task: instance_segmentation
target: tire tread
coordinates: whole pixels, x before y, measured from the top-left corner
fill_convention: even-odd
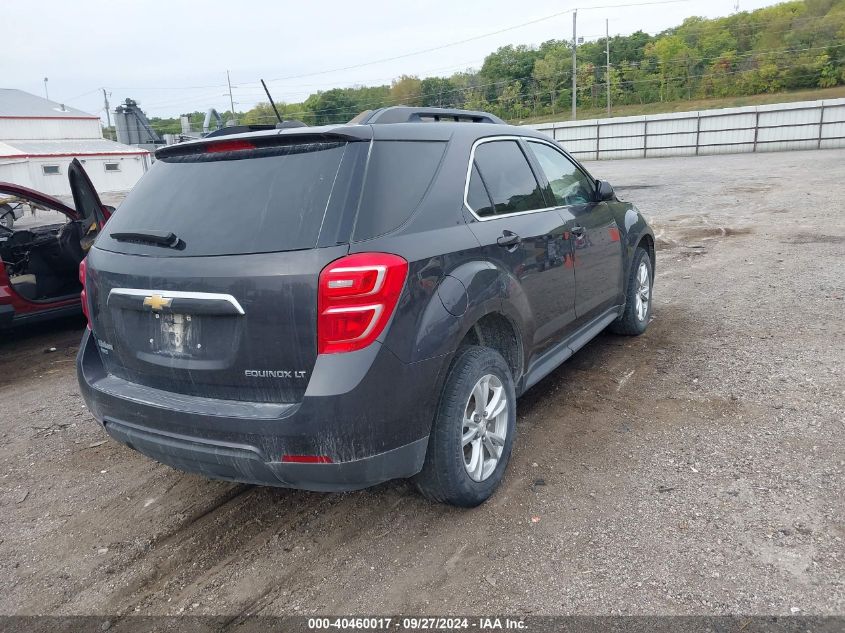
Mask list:
[[[471,491],[461,482],[465,474],[462,458],[455,455],[449,425],[454,423],[456,412],[462,412],[467,395],[457,388],[471,380],[481,366],[492,364],[507,378],[506,388],[511,393],[511,408],[510,415],[515,416],[515,400],[512,378],[505,360],[493,349],[477,346],[462,346],[456,354],[449,369],[430,435],[426,459],[422,470],[413,480],[421,494],[431,501],[466,507],[472,507],[480,504],[490,496],[497,486],[508,460],[514,432],[513,425],[509,432],[502,459],[499,465],[499,473],[495,473],[476,490]]]

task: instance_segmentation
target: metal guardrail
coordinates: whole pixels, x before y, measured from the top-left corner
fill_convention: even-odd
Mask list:
[[[828,100],[667,114],[539,124],[530,126],[551,135],[576,157],[590,159],[693,155],[766,151],[773,149],[801,149],[831,147],[845,147],[845,99]],[[666,143],[667,139],[693,136],[695,142]],[[728,135],[726,139],[715,142],[706,142],[706,138],[713,135]],[[794,119],[788,122],[768,124],[760,119]],[[753,123],[746,125],[737,124],[737,119],[747,119],[753,116]],[[817,116],[806,116],[806,112],[818,112]],[[725,121],[724,127],[717,124],[720,119]],[[630,144],[631,139],[639,139],[639,143]],[[702,121],[707,121],[707,127],[702,129]],[[782,147],[773,147],[778,142]],[[673,127],[689,129],[668,129]]]

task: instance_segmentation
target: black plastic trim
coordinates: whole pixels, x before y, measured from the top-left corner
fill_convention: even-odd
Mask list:
[[[581,327],[568,338],[549,350],[531,365],[525,375],[522,388],[519,392],[520,394],[533,386],[553,371],[603,330],[622,313],[624,306],[614,306]]]
[[[183,471],[198,473],[211,478],[255,484],[318,491],[342,491],[362,489],[391,479],[410,477],[421,470],[428,443],[427,436],[409,444],[362,459],[337,463],[294,463],[278,461],[264,461],[259,450],[249,445],[188,439],[152,431],[107,418],[103,424],[110,436],[131,448],[160,462]]]

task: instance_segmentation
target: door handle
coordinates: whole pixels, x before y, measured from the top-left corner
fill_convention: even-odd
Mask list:
[[[502,236],[497,238],[497,244],[502,247],[509,248],[517,246],[521,241],[521,237],[512,231],[504,230]]]
[[[584,235],[585,231],[584,227],[580,226],[575,226],[570,229],[571,234],[576,237],[581,237]]]

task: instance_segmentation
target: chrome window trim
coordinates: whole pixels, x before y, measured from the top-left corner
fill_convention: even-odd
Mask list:
[[[501,141],[516,141],[519,146],[519,141],[540,143],[552,147],[568,160],[592,182],[592,177],[583,168],[564,152],[558,144],[544,139],[530,136],[503,135],[480,138],[474,142],[471,150],[466,175],[463,204],[476,220],[483,222],[502,218],[511,217],[543,212],[563,208],[570,205],[559,205],[537,209],[485,217],[479,216],[473,208],[468,204],[468,192],[472,169],[474,164],[475,151],[478,145],[488,142]],[[529,167],[533,171],[527,157],[525,157]]]
[[[219,300],[225,301],[231,304],[240,315],[244,315],[245,312],[239,302],[230,294],[183,291],[173,291],[127,288],[112,288],[109,293],[109,297],[112,294],[128,296],[140,296],[145,297],[154,295],[158,295],[163,298],[176,299]]]
[[[471,150],[467,169],[463,201],[464,205],[477,220],[482,222],[548,211],[560,208],[556,206],[510,213],[485,217],[479,216],[473,208],[468,204],[468,195],[469,183],[474,162],[476,148],[483,143],[499,141],[516,141],[519,147],[519,140],[526,140],[530,137],[524,137],[513,135],[498,135],[479,139],[474,142]],[[527,165],[533,174],[533,170],[527,156],[524,156]]]

